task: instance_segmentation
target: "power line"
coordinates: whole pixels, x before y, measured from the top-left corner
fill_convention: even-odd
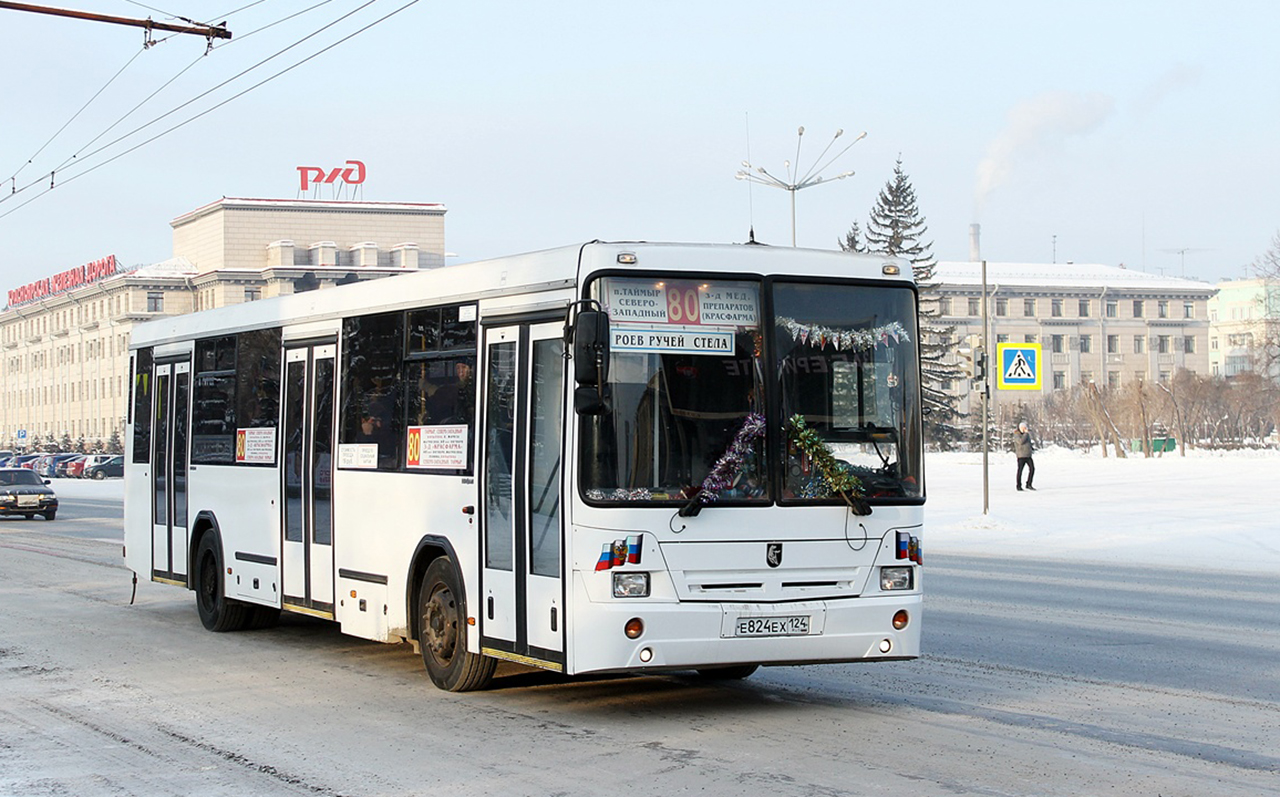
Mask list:
[[[163,84],[57,166],[53,169],[55,173],[77,158],[88,148],[134,113],[206,57],[206,53],[201,55]],[[308,8],[294,13],[218,46],[213,49],[220,49],[235,42],[242,41],[252,35],[270,28],[327,4],[333,0],[324,0]],[[223,16],[227,17],[251,6],[245,6]],[[266,0],[258,0],[253,6]]]
[[[13,181],[14,193],[16,193],[16,178],[26,166],[30,165],[44,150],[50,144],[107,88],[147,49],[144,47],[137,52],[78,110],[33,154],[16,170],[6,182]]]
[[[402,6],[277,73],[209,108],[102,162],[73,175],[61,183],[65,184],[88,174],[202,117],[301,66],[398,14],[421,1],[410,0]],[[49,188],[4,213],[0,213],[0,218],[6,217],[50,192],[54,188],[52,181]]]
[[[341,16],[288,46],[226,80],[177,106],[146,123],[115,139],[89,153],[85,158],[90,158],[136,134],[167,117],[172,115],[182,109],[240,78],[294,48],[354,15],[380,0],[369,0],[355,9]],[[14,196],[27,190],[43,182],[44,176],[19,188],[15,185],[11,193],[0,198],[0,204],[10,200]],[[50,190],[54,186],[54,182],[58,169],[55,169],[48,174],[50,181]],[[406,8],[416,3],[419,0],[414,0],[391,14],[393,15]],[[192,64],[182,71],[185,71],[191,68]],[[134,149],[130,149],[125,151],[130,153]],[[36,196],[43,195],[46,191]],[[313,8],[324,3],[311,7]],[[79,153],[72,157],[77,157]],[[148,141],[155,140],[150,138]],[[62,165],[66,164],[65,160]],[[175,128],[171,128],[168,132]],[[324,49],[319,52],[324,52]],[[344,39],[339,41],[346,41]],[[221,106],[214,106],[215,108]],[[378,24],[377,22],[372,24]],[[198,116],[193,118],[199,118]]]

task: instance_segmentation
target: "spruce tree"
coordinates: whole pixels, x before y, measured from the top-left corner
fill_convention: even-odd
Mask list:
[[[864,232],[855,220],[841,247],[846,251],[873,253],[902,258],[910,262],[920,294],[919,321],[923,405],[925,409],[924,425],[926,440],[941,448],[948,448],[961,435],[956,423],[960,415],[957,407],[958,397],[946,393],[943,385],[964,378],[958,366],[947,361],[954,346],[952,339],[954,327],[941,324],[938,298],[933,280],[935,263],[931,250],[932,242],[924,242],[927,226],[919,211],[914,189],[898,158],[893,175],[880,192]]]

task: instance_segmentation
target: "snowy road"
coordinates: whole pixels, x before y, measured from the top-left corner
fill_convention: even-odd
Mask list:
[[[908,663],[765,669],[740,685],[708,685],[677,677],[566,681],[539,673],[505,669],[492,691],[455,696],[432,689],[408,646],[385,646],[341,636],[324,623],[292,617],[277,629],[217,635],[200,628],[189,592],[142,582],[133,607],[117,544],[63,525],[59,522],[0,522],[0,795],[394,795],[419,794],[868,795],[1257,795],[1272,792],[1280,777],[1280,583],[1275,575],[1152,568],[1140,563],[1091,564],[927,553],[926,659]]]

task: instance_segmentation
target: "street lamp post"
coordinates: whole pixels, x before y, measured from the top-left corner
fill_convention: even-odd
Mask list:
[[[825,179],[820,173],[830,166],[856,143],[867,136],[867,132],[863,132],[836,154],[825,161],[823,160],[834,144],[844,134],[842,129],[836,131],[832,139],[815,160],[812,167],[803,173],[800,166],[801,147],[805,130],[802,125],[798,130],[797,147],[794,174],[792,168],[792,160],[783,161],[786,171],[786,181],[771,174],[763,167],[755,167],[748,161],[742,161],[743,168],[736,173],[736,179],[789,191],[791,198],[792,247],[796,247],[796,193],[800,190],[827,182],[844,179],[855,174],[852,170]]]

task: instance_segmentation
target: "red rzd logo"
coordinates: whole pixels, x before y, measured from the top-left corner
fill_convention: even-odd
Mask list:
[[[352,160],[346,160],[346,168],[336,167],[327,172],[322,167],[304,166],[297,167],[300,177],[300,190],[304,192],[309,190],[312,184],[333,184],[340,178],[345,184],[354,186],[364,183],[366,175],[365,165],[362,161]]]

